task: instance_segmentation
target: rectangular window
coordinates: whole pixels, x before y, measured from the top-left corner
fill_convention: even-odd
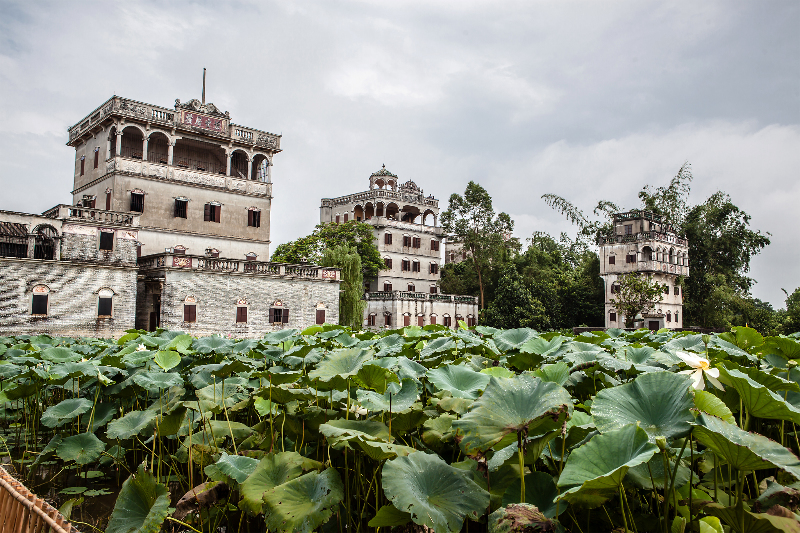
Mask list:
[[[113,250],[114,237],[114,233],[112,232],[101,231],[100,236],[99,250],[109,251]]]
[[[239,323],[246,323],[247,321],[247,307],[239,306],[237,306],[236,318],[236,322]]]
[[[131,194],[130,211],[135,212],[143,213],[144,198],[144,194],[138,193],[132,193]]]
[[[609,256],[608,259],[608,264],[613,265],[615,264],[615,256]]]
[[[410,326],[411,320],[411,316],[409,315],[404,315],[403,320],[404,327],[406,326]]]
[[[611,312],[609,315],[609,318],[610,322],[615,322],[617,321],[617,317],[615,312]]]
[[[415,292],[415,286],[411,284],[409,284],[408,287],[408,292]]]
[[[98,316],[105,316],[109,317],[112,316],[112,297],[100,297],[98,303]]]
[[[187,219],[187,211],[188,201],[186,200],[176,199],[174,207],[174,218],[180,218]]]
[[[99,162],[99,147],[94,149],[94,167],[95,169],[98,168]]]
[[[617,284],[612,284],[610,288],[610,290],[611,294],[615,294],[619,292],[619,285]]]
[[[388,313],[384,315],[384,318],[385,326],[391,326],[391,315],[392,314]]]
[[[436,315],[431,315],[430,318],[430,324],[434,325],[437,323],[437,319]]]
[[[344,214],[344,221],[345,223],[348,222],[348,218],[349,216],[348,214]]]
[[[368,317],[368,326],[375,326],[376,324],[376,315],[374,314],[370,314]]]
[[[111,210],[111,192],[107,192],[106,195],[106,210]]]
[[[183,317],[184,322],[196,322],[196,305],[192,304],[184,304],[184,319]]]
[[[401,270],[404,271],[410,271],[410,261],[406,259],[403,259],[401,263]]]
[[[675,314],[675,321],[676,323],[679,322],[679,314],[677,311]]]
[[[384,260],[386,268],[389,269],[393,268],[392,267],[392,259],[390,258],[385,258]]]
[[[423,327],[424,325],[424,317],[423,315],[419,315],[418,317],[417,315],[417,324],[419,327]]]
[[[635,263],[636,261],[636,256],[634,255],[629,254],[627,255],[626,256],[626,263]]]
[[[204,221],[209,221],[219,223],[221,219],[221,205],[209,203],[204,205]]]
[[[38,294],[34,294],[32,301],[32,309],[31,313],[34,315],[48,315],[48,295]]]
[[[420,262],[418,261],[413,261],[412,264],[412,272],[420,272]]]
[[[434,263],[432,263],[430,264],[429,273],[432,274],[437,274],[438,272],[438,264]]]
[[[339,224],[340,222],[340,217],[341,216],[337,215],[335,217],[335,223]]]
[[[631,224],[624,226],[625,235],[631,235],[632,233],[632,229],[633,225]]]
[[[392,290],[392,284],[388,282],[385,282],[384,285],[383,290],[386,292],[391,292]]]
[[[319,309],[317,310],[316,311],[316,325],[320,325],[325,323],[325,310],[323,309]]]
[[[443,325],[446,327],[451,327],[452,323],[452,320],[450,316],[447,316],[443,317]]]
[[[392,243],[392,235],[391,233],[387,233],[383,236],[385,237],[384,240],[386,245],[391,245]]]
[[[679,286],[675,286],[674,289],[674,295],[680,295],[680,288]]]
[[[81,156],[80,161],[80,175],[82,176],[84,175],[85,167],[85,156]]]
[[[412,242],[412,247],[415,248],[420,248],[421,246],[421,238],[417,237],[413,237]]]
[[[435,294],[439,291],[438,290],[437,286],[431,286],[430,289],[430,294]]]
[[[248,226],[257,228],[260,227],[260,216],[261,212],[256,210],[248,210]]]
[[[431,240],[431,250],[434,251],[439,251],[439,241],[437,240]]]
[[[667,294],[667,296],[670,292],[669,286],[665,284],[664,287],[664,294]]]
[[[473,316],[468,316],[467,321],[467,323],[468,327],[472,327],[476,325],[475,317]]]
[[[411,245],[411,240],[412,240],[410,236],[404,235],[403,238],[403,246],[406,247],[410,247]]]

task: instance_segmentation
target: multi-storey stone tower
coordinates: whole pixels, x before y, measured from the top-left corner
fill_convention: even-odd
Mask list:
[[[323,223],[341,223],[353,220],[366,222],[372,225],[375,242],[387,266],[376,277],[365,282],[365,288],[368,304],[365,314],[365,325],[373,327],[381,326],[400,327],[413,324],[422,326],[428,324],[456,325],[456,319],[462,319],[471,325],[477,322],[477,305],[475,297],[438,294],[438,282],[440,278],[441,248],[443,229],[437,225],[439,211],[438,200],[431,195],[425,196],[423,191],[412,180],[398,185],[398,177],[384,167],[369,177],[369,190],[335,198],[322,198],[319,220]]]
[[[270,242],[271,168],[274,155],[280,152],[280,136],[266,132],[233,124],[228,112],[223,112],[213,105],[195,99],[185,103],[176,100],[172,109],[113,96],[69,130],[69,145],[76,149],[73,195],[73,204],[115,211],[140,213],[139,241],[144,247],[140,252],[145,255],[168,251],[243,259],[247,256],[268,260]]]
[[[618,313],[611,301],[616,291],[618,277],[623,273],[634,272],[646,273],[664,285],[663,299],[655,307],[637,318],[638,326],[653,329],[667,328],[678,329],[683,327],[683,297],[680,279],[689,276],[688,241],[676,235],[673,228],[664,222],[660,216],[648,211],[635,210],[614,215],[612,234],[599,239],[600,253],[600,273],[605,283],[605,327],[624,327],[625,317]]]

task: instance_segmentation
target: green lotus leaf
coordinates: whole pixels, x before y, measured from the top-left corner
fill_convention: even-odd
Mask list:
[[[158,533],[169,512],[170,499],[168,489],[162,484],[158,483],[153,475],[145,469],[144,465],[140,465],[136,473],[132,475],[124,482],[108,524],[106,528],[106,533]]]
[[[91,427],[87,427],[87,431],[94,432],[109,422],[118,411],[116,405],[111,403],[96,404],[93,414],[91,410],[82,415],[80,422],[83,426],[88,426],[91,418]]]
[[[557,523],[550,520],[534,505],[523,503],[515,503],[498,509],[491,514],[488,519],[488,533],[515,533],[541,531],[558,531]]]
[[[406,512],[398,510],[394,505],[388,504],[380,508],[373,518],[368,522],[368,526],[376,528],[381,527],[390,527],[402,526],[411,521],[411,515]]]
[[[228,339],[216,335],[205,337],[195,339],[191,347],[196,351],[202,354],[207,354],[212,352],[223,353],[229,353],[233,343]]]
[[[658,447],[650,443],[646,432],[634,424],[630,424],[619,429],[596,435],[589,442],[571,452],[558,481],[558,486],[562,492],[558,499],[565,499],[571,502],[578,502],[590,507],[598,506],[608,499],[610,493],[618,489],[629,468],[648,462],[658,451]]]
[[[263,341],[268,344],[276,345],[287,341],[299,332],[297,329],[285,329],[282,330],[271,332],[264,336]],[[333,333],[333,337],[338,334],[337,330],[331,330],[325,333]]]
[[[307,374],[311,380],[319,379],[320,381],[327,382],[336,377],[347,378],[357,374],[365,362],[371,360],[374,356],[372,350],[356,348],[351,348],[333,351],[320,361],[316,368]]]
[[[739,348],[751,353],[754,353],[754,349],[764,344],[764,338],[759,332],[752,328],[740,326],[735,326],[728,332],[720,334],[719,337],[724,340],[730,342]]]
[[[455,348],[455,342],[450,337],[439,337],[428,342],[420,352],[420,356],[424,359],[429,358],[434,355]]]
[[[97,366],[91,362],[87,361],[88,362],[69,362],[56,364],[50,369],[50,373],[59,377],[63,377],[96,376],[97,372]]]
[[[240,422],[221,420],[213,420],[205,422],[216,439],[222,436],[228,436],[237,441],[243,440],[255,432],[253,429],[245,424]]]
[[[204,469],[207,475],[214,481],[221,481],[233,486],[232,479],[237,484],[244,482],[255,470],[260,461],[250,457],[235,455],[229,455],[223,452],[220,457],[214,465],[209,465]]]
[[[43,414],[40,421],[47,427],[57,427],[65,424],[71,421],[76,417],[88,411],[92,408],[92,402],[84,398],[78,398],[65,400],[54,406],[49,407]]]
[[[223,412],[225,408],[229,409],[249,396],[242,393],[239,385],[226,379],[196,390],[199,406],[203,411],[218,414]]]
[[[382,395],[372,391],[367,391],[359,389],[357,393],[358,402],[364,407],[371,411],[398,413],[410,409],[419,396],[419,390],[415,381],[409,378],[402,380],[401,388],[397,393],[392,393],[390,388]]]
[[[767,469],[775,467],[784,469],[796,478],[800,479],[800,460],[789,450],[774,441],[760,435],[745,431],[716,417],[700,413],[694,426],[693,434],[697,441],[712,450],[729,464],[740,471],[753,471]]]
[[[785,400],[765,386],[755,381],[748,375],[740,370],[720,366],[721,380],[734,388],[738,392],[746,411],[752,416],[768,419],[789,420],[800,425],[800,409]]]
[[[732,361],[726,361],[723,365],[726,370],[735,369],[744,374],[754,381],[764,386],[772,391],[788,391],[800,393],[800,384],[791,379],[785,379],[777,375],[773,375],[758,369],[759,368],[741,366]]]
[[[370,441],[377,440],[388,442],[392,440],[391,435],[387,426],[380,422],[363,420],[350,420],[338,419],[327,422],[329,423],[319,425],[319,431],[328,438],[329,443],[333,446],[352,440],[366,440]]]
[[[462,365],[445,365],[438,368],[427,371],[428,380],[440,390],[447,390],[455,397],[471,399],[475,399],[479,397],[482,391],[490,381],[490,376],[472,370]]]
[[[414,523],[427,527],[436,532],[456,532],[460,531],[467,516],[476,519],[483,514],[489,504],[490,495],[469,478],[465,472],[449,465],[437,456],[419,452],[414,452],[405,457],[398,457],[385,463],[382,472],[383,489],[386,496],[398,510],[410,513]]]
[[[310,533],[326,523],[344,496],[344,488],[339,475],[335,469],[329,468],[321,472],[311,472],[291,480],[268,491],[263,496],[267,513],[266,523],[268,531]]]
[[[698,410],[720,418],[728,423],[735,424],[736,422],[731,410],[727,407],[723,401],[712,393],[707,391],[701,391],[699,390],[694,392],[694,403]]]
[[[110,439],[127,439],[138,435],[147,430],[152,429],[157,420],[157,416],[153,412],[135,410],[137,411],[130,411],[120,418],[112,421],[108,424],[107,431],[107,437]]]
[[[565,341],[565,337],[558,335],[548,340],[543,337],[532,337],[522,345],[519,348],[521,353],[533,354],[545,357],[553,354],[559,350]]]
[[[655,348],[648,346],[639,347],[627,346],[616,351],[615,356],[619,359],[630,361],[636,364],[643,364],[649,359],[652,354],[656,352]]]
[[[356,442],[361,449],[367,456],[376,461],[382,461],[400,456],[406,456],[417,451],[416,449],[407,446],[389,443],[376,440],[372,441],[364,440],[357,440]]]
[[[647,462],[630,468],[627,474],[626,483],[631,480],[637,487],[649,490],[653,490],[653,482],[657,489],[663,490],[664,486],[664,466],[663,457],[660,453]],[[681,464],[676,472],[674,488],[679,489],[685,486],[689,483],[690,473],[689,469]],[[668,466],[667,479],[669,483],[675,467],[675,463],[674,459],[670,459]]]
[[[569,366],[566,362],[560,361],[556,363],[546,365],[533,371],[533,375],[537,376],[544,381],[554,382],[561,386],[562,386],[568,381],[570,374],[570,370]]]
[[[657,437],[679,438],[689,434],[694,417],[690,410],[694,405],[689,389],[690,383],[688,376],[666,372],[639,375],[633,382],[600,391],[595,398],[591,408],[592,416],[597,429],[602,433],[616,430],[629,424],[639,424],[646,432],[651,442]]]
[[[351,337],[347,332],[342,332],[341,334],[334,338],[334,340],[346,348],[350,348],[358,344],[358,339]]]
[[[296,382],[303,374],[302,370],[294,370],[275,365],[269,368],[264,376],[268,378],[270,384],[274,386],[292,383]]]
[[[177,351],[167,350],[161,350],[156,353],[154,360],[158,366],[162,368],[164,371],[168,371],[180,364],[181,360],[181,356]]]
[[[105,444],[92,433],[87,432],[71,436],[64,439],[58,445],[56,453],[63,461],[74,461],[78,464],[88,464],[97,460],[105,449]]]
[[[521,375],[514,379],[500,379],[492,377],[482,396],[474,402],[470,410],[459,420],[453,421],[453,427],[464,435],[460,444],[463,450],[470,455],[474,450],[484,451],[498,444],[506,435],[525,430],[530,434],[539,434],[558,427],[572,413],[572,400],[570,395],[565,389],[553,382],[545,382],[538,378],[528,375]]]
[[[796,359],[800,358],[800,342],[794,339],[783,337],[767,337],[760,351],[765,354],[775,354],[781,356],[784,360]]]
[[[525,495],[526,503],[535,505],[542,514],[548,518],[555,518],[566,510],[567,504],[556,505],[555,499],[558,495],[558,490],[555,482],[549,474],[537,471],[529,473],[525,475]],[[504,507],[511,504],[524,503],[519,501],[521,493],[521,484],[518,477],[507,488],[504,493],[502,503]]]
[[[41,351],[41,358],[45,360],[57,363],[76,362],[81,360],[84,356],[69,349],[70,348],[58,347],[50,347]]]
[[[401,351],[404,345],[408,341],[398,334],[394,333],[379,339],[376,344],[376,348],[380,350],[380,353],[386,355],[390,353],[396,353]]]
[[[385,393],[388,383],[400,383],[397,375],[389,370],[373,364],[365,364],[358,372],[353,380],[362,388],[374,390],[381,394]]]
[[[493,336],[494,343],[498,349],[504,352],[514,349],[520,349],[525,343],[538,336],[537,332],[528,328],[520,328],[516,329],[504,330]],[[530,347],[526,353],[536,353]]]
[[[517,375],[514,372],[504,367],[499,366],[495,367],[490,367],[482,369],[480,372],[484,374],[498,378],[513,378]]]
[[[37,465],[46,459],[50,454],[55,453],[59,445],[63,440],[62,436],[57,432],[51,439],[45,447],[39,453],[34,461],[33,465]]]
[[[455,416],[445,413],[435,418],[430,419],[424,422],[424,430],[422,434],[422,439],[428,446],[435,447],[440,447],[443,443],[451,441],[454,435],[454,431],[452,427],[452,422],[457,419]]]
[[[664,344],[661,348],[662,351],[673,353],[677,351],[705,352],[706,348],[701,335],[697,334],[695,335],[688,335],[681,337],[675,338]]]
[[[703,511],[722,520],[726,524],[731,527],[731,531],[738,533],[800,533],[800,523],[795,516],[791,518],[764,513],[752,513],[748,504],[743,504],[742,513],[744,518],[743,525],[739,514],[739,510],[735,507],[726,507],[715,503],[711,503],[704,506]]]
[[[139,372],[133,376],[133,381],[138,385],[150,392],[155,392],[175,386],[179,386],[183,384],[183,379],[179,373],[151,372]]]
[[[260,461],[253,472],[240,484],[240,490],[242,497],[241,508],[255,515],[261,513],[264,504],[263,497],[266,492],[301,475],[304,458],[295,452],[281,452],[274,454],[269,454]]]

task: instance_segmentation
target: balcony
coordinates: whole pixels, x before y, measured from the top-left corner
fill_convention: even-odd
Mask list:
[[[602,236],[598,238],[598,245],[611,244],[622,244],[634,242],[641,242],[654,241],[686,247],[688,246],[688,241],[673,234],[669,233],[651,231],[649,232],[642,232],[626,235],[614,235]]]
[[[183,269],[201,272],[232,273],[247,275],[259,275],[292,279],[301,279],[325,281],[340,281],[340,269],[323,267],[316,265],[298,265],[279,263],[243,260],[181,254],[166,252],[166,253],[150,255],[139,258],[138,263],[141,271],[160,269]]]
[[[100,209],[60,204],[42,213],[43,217],[73,221],[79,220],[110,225],[134,227],[139,226],[139,215],[126,212],[117,212]]]
[[[478,305],[478,298],[473,296],[444,294],[432,294],[420,292],[400,291],[377,291],[364,293],[367,300],[387,301],[388,300],[414,300],[463,303],[461,304]]]

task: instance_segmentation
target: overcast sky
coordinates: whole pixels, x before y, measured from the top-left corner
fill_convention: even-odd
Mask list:
[[[626,208],[638,207],[637,193],[645,184],[664,185],[687,160],[693,168],[692,203],[701,203],[718,189],[730,194],[734,203],[752,216],[751,227],[772,234],[772,244],[752,262],[753,295],[784,308],[783,288],[791,291],[800,284],[800,6],[797,1],[585,1],[302,1],[112,2],[0,1],[0,209],[37,212],[70,200],[74,150],[66,146],[68,128],[114,94],[162,106],[200,97],[203,66],[208,68],[207,100],[230,112],[233,122],[284,135],[273,171],[272,241],[274,246],[310,232],[318,220],[319,199],[366,190],[370,174],[384,165],[404,181],[410,179],[439,199],[444,211],[450,193],[463,191],[469,179],[481,183],[493,197],[496,210],[511,214],[520,239],[539,229],[555,235],[572,227],[539,198],[545,193],[557,193],[589,212],[599,199],[609,199]]]

